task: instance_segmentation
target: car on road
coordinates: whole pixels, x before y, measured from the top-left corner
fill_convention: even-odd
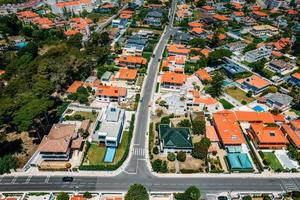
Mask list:
[[[67,177],[63,177],[62,180],[64,182],[71,182],[75,179],[73,177],[65,176]]]

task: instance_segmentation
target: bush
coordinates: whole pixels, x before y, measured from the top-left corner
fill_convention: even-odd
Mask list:
[[[175,161],[176,157],[177,156],[173,153],[168,153],[167,159],[170,161]]]
[[[177,153],[177,160],[181,162],[185,162],[186,158],[186,153],[182,151],[181,151]]]
[[[87,199],[92,198],[92,196],[90,192],[85,192],[83,195],[84,198],[89,198]]]
[[[251,196],[247,195],[248,196],[245,196],[241,199],[244,200],[252,200]]]
[[[156,156],[159,152],[159,148],[156,146],[155,146],[152,151]]]
[[[179,127],[187,127],[187,128],[191,127],[191,123],[190,120],[186,119],[181,120],[178,124]]]
[[[243,100],[242,100],[241,104],[244,105],[248,104],[247,103],[247,101]]]

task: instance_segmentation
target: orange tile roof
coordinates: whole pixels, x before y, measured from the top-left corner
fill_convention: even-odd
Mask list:
[[[297,73],[294,73],[291,75],[292,77],[300,80],[300,73],[299,72],[295,72]]]
[[[251,123],[251,127],[253,131],[251,132],[258,142],[259,146],[262,145],[264,149],[265,148],[272,148],[272,145],[282,145],[284,146],[289,143],[280,129],[279,127],[270,127],[266,126],[262,123]]]
[[[203,24],[199,22],[195,21],[191,22],[189,22],[188,25],[193,28],[198,28],[203,27]]]
[[[0,76],[6,73],[6,71],[4,70],[0,70]]]
[[[254,14],[260,17],[266,17],[269,15],[267,13],[260,11],[253,11],[253,15]]]
[[[284,54],[278,51],[272,51],[272,55],[276,57],[282,57],[283,55]]]
[[[211,6],[206,5],[201,7],[201,8],[205,10],[210,11],[215,10],[215,8]]]
[[[286,46],[291,45],[291,41],[290,38],[282,38],[280,39],[276,42],[272,44],[276,47],[277,50],[281,50],[286,47]]]
[[[89,4],[92,2],[89,0],[76,0],[78,1],[74,1],[60,2],[55,5],[60,8],[71,6],[77,6],[83,4]]]
[[[273,115],[274,121],[277,122],[285,122],[285,116],[280,114],[276,115]]]
[[[216,15],[213,15],[213,19],[214,18],[220,21],[228,21],[229,19],[227,16],[218,14],[214,14]]]
[[[300,131],[293,130],[293,129],[290,124],[282,124],[282,128],[284,132],[285,132],[295,145],[299,150],[300,148]]]
[[[270,10],[270,13],[274,13],[272,14],[278,13],[278,9],[276,8],[274,8]]]
[[[65,31],[64,30],[64,34],[67,36],[71,36],[81,32],[77,31],[79,30],[69,29]]]
[[[110,9],[116,7],[114,4],[106,4],[102,6],[102,8],[106,8]]]
[[[206,49],[203,49],[200,51],[201,53],[202,54],[206,57],[208,57],[210,52],[210,50],[205,48]]]
[[[245,16],[244,12],[240,11],[236,12],[234,12],[234,15],[238,17],[242,17]]]
[[[82,196],[84,195],[75,195],[73,196],[72,196],[70,200],[85,200],[87,199]]]
[[[213,81],[212,80],[212,78],[205,69],[200,69],[196,71],[196,76],[201,80]]]
[[[37,18],[34,18],[32,22],[35,24],[42,26],[40,27],[46,29],[53,27],[51,26],[55,26],[54,25],[53,21],[47,18],[35,17]]]
[[[275,123],[275,122],[274,118],[272,114],[268,112],[261,112],[243,111],[235,111],[235,113],[237,121],[244,122],[256,122],[271,123]]]
[[[300,120],[299,119],[297,120],[293,120],[290,122],[292,126],[296,129],[299,129],[300,131]]]
[[[219,102],[215,99],[211,97],[197,97],[195,98],[194,99],[194,103],[199,104],[212,105],[217,103]]]
[[[83,86],[83,82],[81,81],[74,81],[69,87],[67,90],[68,93],[75,93],[79,87]]]
[[[213,113],[213,119],[215,126],[217,132],[221,140],[224,145],[240,145],[246,142],[245,141],[245,140],[241,130],[238,123],[237,124],[236,118],[233,112],[224,110],[219,112]]]
[[[261,9],[260,6],[254,5],[250,8],[252,9],[250,10],[257,11]]]
[[[167,49],[169,50],[167,51],[177,54],[188,54],[190,53],[190,49],[185,46],[186,45],[176,44],[173,44],[169,45]]]
[[[127,93],[127,89],[122,87],[109,86],[99,85],[97,89],[95,94],[98,96],[116,97],[125,97]]]
[[[76,18],[73,18],[70,20],[71,22],[82,23],[90,24],[94,22],[90,19],[88,18],[74,17]]]
[[[119,79],[128,80],[134,80],[136,79],[138,70],[134,69],[121,68],[119,71],[119,77],[118,77]]]
[[[173,63],[174,61],[175,64],[184,65],[185,63],[185,56],[169,56],[167,59],[167,60],[169,63]]]
[[[247,83],[247,84],[252,86],[258,88],[258,89],[263,88],[271,84],[266,80],[265,80],[259,76],[255,75],[253,75],[251,76],[250,77],[238,80],[235,82],[242,83]]]
[[[19,12],[16,14],[24,18],[32,18],[39,17],[39,15],[31,11],[23,11]]]
[[[168,83],[181,84],[181,85],[185,83],[186,79],[186,75],[173,72],[166,72],[162,75],[161,79],[161,83]]]
[[[298,13],[298,11],[291,9],[290,9],[286,12],[290,15],[297,15]]]
[[[116,60],[120,63],[124,62],[134,64],[147,64],[147,60],[145,58],[138,56],[131,56],[123,55]]]
[[[128,19],[132,18],[133,15],[132,14],[128,14],[122,13],[121,15],[120,13],[120,18],[123,19]]]
[[[206,124],[206,137],[210,139],[210,141],[214,142],[218,142],[219,140],[219,139],[216,132],[215,128],[209,124]]]
[[[205,30],[199,27],[195,28],[191,28],[193,29],[191,31],[197,34],[203,33],[204,31]]]
[[[240,3],[234,2],[229,3],[232,5],[237,9],[242,9],[243,7]]]

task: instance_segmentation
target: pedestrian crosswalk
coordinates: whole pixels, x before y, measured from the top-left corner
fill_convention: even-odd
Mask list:
[[[143,148],[134,148],[133,151],[133,155],[137,155],[144,156],[145,154],[145,149]]]
[[[297,185],[293,179],[282,179],[282,183],[284,187],[284,189],[288,192],[294,191],[298,191],[299,189]]]

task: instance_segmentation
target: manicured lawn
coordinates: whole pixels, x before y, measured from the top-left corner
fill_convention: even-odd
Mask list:
[[[94,122],[96,120],[98,113],[96,112],[95,114],[91,112],[86,112],[78,111],[76,112],[71,116],[80,115],[86,119],[89,119]]]
[[[277,158],[274,153],[270,152],[263,152],[263,155],[264,159],[268,160],[270,163],[270,167],[275,171],[279,169],[279,170],[283,170],[283,168],[281,164]]]
[[[89,165],[98,165],[103,163],[104,158],[106,150],[106,147],[104,145],[92,144],[91,145],[89,149],[88,148],[87,158],[86,158]]]
[[[231,103],[224,99],[220,99],[219,102],[223,105],[224,109],[230,109],[234,108],[234,104],[233,106]]]
[[[127,142],[129,138],[129,134],[128,131],[124,131],[123,134],[121,142],[118,147],[116,151],[115,157],[112,164],[115,164],[120,161],[124,154],[126,150],[126,147],[128,143]]]
[[[300,115],[300,111],[299,110],[291,109],[292,112],[295,112],[299,117]]]
[[[147,59],[148,63],[150,61],[152,54],[152,52],[144,52],[142,56]]]
[[[234,98],[240,102],[244,101],[243,100],[247,102],[248,103],[253,102],[255,99],[252,97],[248,97],[246,96],[246,92],[245,92],[242,90],[236,87],[228,87],[230,88],[226,88],[225,91],[226,93]]]

